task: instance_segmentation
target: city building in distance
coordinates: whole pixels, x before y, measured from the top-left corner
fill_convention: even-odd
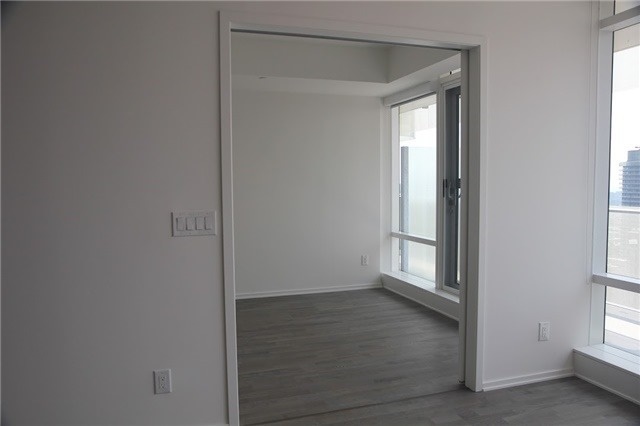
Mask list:
[[[621,163],[622,184],[621,205],[626,206],[640,207],[640,147],[636,149],[628,151],[627,161]]]

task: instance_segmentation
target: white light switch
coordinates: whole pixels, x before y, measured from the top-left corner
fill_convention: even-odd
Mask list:
[[[172,212],[172,236],[187,236],[210,235],[216,235],[216,211],[194,211],[190,212]]]

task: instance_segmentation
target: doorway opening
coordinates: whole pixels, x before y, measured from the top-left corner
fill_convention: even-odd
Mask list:
[[[472,59],[469,50],[480,44],[446,43],[437,37],[419,42],[373,32],[356,36],[335,29],[283,27],[275,17],[221,16],[221,53],[223,200],[225,271],[225,299],[230,423],[238,424],[238,332],[241,320],[236,317],[236,299],[325,292],[343,302],[356,296],[356,292],[332,293],[337,290],[374,287],[398,269],[411,275],[417,252],[407,248],[408,244],[421,244],[422,232],[411,233],[418,222],[410,221],[412,205],[394,202],[392,132],[395,114],[408,113],[410,103],[434,97],[437,112],[435,166],[427,186],[437,188],[436,212],[428,219],[435,223],[432,282],[447,293],[446,300],[459,298],[460,350],[458,378],[477,391],[477,305],[468,309],[468,282],[474,282],[473,301],[478,291],[477,260],[473,266],[466,259],[477,259],[478,247],[467,247],[468,232],[477,233],[478,224],[468,222],[464,198],[475,191],[466,181],[469,173],[478,173],[480,164],[468,166],[470,92],[480,90],[469,83],[469,71],[479,67],[479,57]],[[389,92],[391,65],[383,58],[405,58],[422,49],[421,60],[428,50],[445,58],[404,74],[413,82]],[[399,150],[400,170],[406,162],[406,188],[397,188],[410,201],[411,182],[420,179],[421,167],[410,167],[411,158],[425,157],[415,144]],[[403,227],[394,229],[393,206],[404,210]],[[356,63],[348,61],[356,56],[369,73],[363,82]],[[367,214],[374,216],[375,229],[366,228]],[[281,116],[280,126],[269,125],[269,117]],[[269,334],[268,319],[262,318],[262,334]],[[344,251],[357,255],[357,269]],[[297,281],[298,288],[276,286]],[[286,62],[297,55],[301,66]],[[326,285],[330,275],[343,277]],[[360,279],[368,273],[378,276],[372,280]],[[253,74],[242,74],[243,67],[253,69]],[[369,134],[356,128],[377,130]],[[330,50],[338,59],[328,59]],[[474,330],[467,334],[469,322]]]

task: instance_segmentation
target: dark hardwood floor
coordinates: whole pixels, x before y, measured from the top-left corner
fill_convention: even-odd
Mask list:
[[[245,300],[237,301],[239,383],[241,423],[249,424],[280,420],[335,410],[399,400],[458,388],[457,373],[457,322],[383,289],[366,290]]]
[[[241,424],[300,425],[496,425],[501,424],[536,425],[640,425],[640,407],[619,397],[576,378],[557,380],[489,392],[474,393],[457,384],[457,323],[415,303],[382,289],[245,300],[237,301],[238,349]]]

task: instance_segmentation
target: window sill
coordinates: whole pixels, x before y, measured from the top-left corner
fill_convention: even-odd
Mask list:
[[[430,292],[439,296],[455,302],[459,304],[459,299],[458,295],[452,293],[447,291],[436,288],[435,283],[426,279],[421,278],[401,271],[391,272],[383,274],[384,275],[395,278],[413,286],[417,287]]]
[[[574,349],[574,368],[576,376],[634,402],[640,405],[640,357],[604,344],[590,346]]]
[[[381,274],[383,286],[389,290],[401,295],[453,319],[459,320],[459,297],[456,295],[443,290],[437,289],[433,282],[402,272],[389,272]]]
[[[573,351],[595,360],[634,375],[640,378],[640,357],[605,344],[599,344],[575,349]]]

